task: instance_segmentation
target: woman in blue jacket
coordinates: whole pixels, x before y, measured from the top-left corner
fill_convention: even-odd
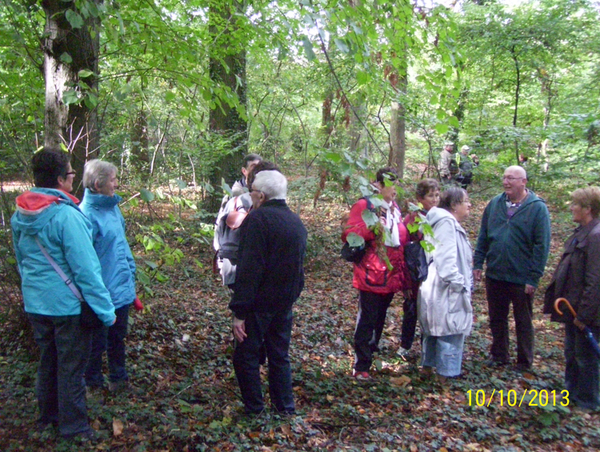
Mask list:
[[[113,164],[99,160],[92,160],[85,164],[83,179],[85,193],[81,208],[91,222],[93,243],[102,268],[102,278],[110,294],[117,319],[114,325],[94,331],[92,341],[92,348],[88,365],[85,375],[86,383],[89,388],[104,388],[104,378],[102,371],[102,352],[107,351],[109,374],[109,391],[116,392],[128,387],[128,376],[125,364],[126,357],[124,340],[127,334],[129,308],[136,298],[135,291],[135,280],[136,266],[125,233],[125,222],[118,205],[122,198],[114,192],[117,187],[117,169]]]
[[[108,292],[100,276],[100,264],[92,244],[90,223],[76,205],[79,201],[70,194],[75,174],[71,167],[68,154],[58,150],[45,149],[33,155],[32,164],[35,187],[16,198],[17,210],[11,220],[14,249],[21,278],[24,306],[33,327],[35,339],[40,349],[40,354],[36,390],[40,412],[38,427],[57,426],[62,437],[68,438],[78,436],[89,439],[94,436],[88,422],[83,376],[89,349],[89,331],[80,326],[81,303],[44,254],[42,246],[54,262],[77,287],[82,296],[105,325],[111,325],[115,319],[114,309]]]

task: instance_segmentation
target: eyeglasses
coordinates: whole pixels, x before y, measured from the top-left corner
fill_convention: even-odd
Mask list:
[[[249,194],[250,193],[256,192],[263,193],[261,190],[255,189],[251,187],[249,190]]]
[[[76,172],[74,171],[69,171],[71,172],[68,172],[67,171],[66,176],[72,175],[76,175]]]
[[[512,182],[516,180],[524,179],[524,177],[519,177],[507,176],[503,176],[502,178],[503,182],[505,180],[509,182]]]

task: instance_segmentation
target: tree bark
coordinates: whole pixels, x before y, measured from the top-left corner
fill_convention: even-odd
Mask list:
[[[74,2],[58,0],[43,0],[42,5],[46,18],[43,47],[44,57],[43,69],[46,89],[45,104],[45,130],[44,143],[46,147],[59,148],[64,145],[72,155],[72,166],[78,177],[74,192],[79,197],[82,193],[81,177],[86,160],[97,157],[99,145],[99,132],[97,128],[97,114],[94,102],[84,98],[90,94],[97,100],[99,35],[100,19],[92,17],[85,19],[80,27],[74,28],[65,16],[69,11],[79,14]],[[74,91],[80,99],[75,103],[65,103],[65,94],[69,91]],[[81,70],[92,71],[92,76],[80,77]],[[100,4],[102,0],[87,0],[91,3]]]
[[[389,165],[396,169],[400,178],[404,177],[406,147],[406,121],[405,116],[406,110],[403,103],[399,101],[399,97],[403,99],[406,94],[408,84],[406,60],[403,60],[402,73],[394,71],[388,77],[396,93],[396,99],[392,100],[391,106],[390,129],[390,138]]]
[[[213,40],[213,50],[210,57],[209,67],[211,80],[217,85],[227,87],[237,96],[241,108],[246,109],[246,54],[243,41],[240,37],[240,28],[237,23],[237,18],[245,13],[246,6],[244,0],[214,0],[211,4],[209,12],[210,33]],[[220,189],[222,178],[230,184],[240,177],[240,170],[244,156],[247,152],[248,130],[247,120],[238,109],[219,99],[214,99],[216,105],[210,110],[209,127],[211,133],[219,134],[223,138],[228,140],[232,151],[218,157],[216,164],[210,178],[211,185],[215,188],[215,192],[207,201],[207,207],[210,212],[218,210],[221,194]]]

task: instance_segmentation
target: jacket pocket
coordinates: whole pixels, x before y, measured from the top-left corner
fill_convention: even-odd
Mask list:
[[[464,295],[465,291],[464,289],[459,292],[454,292],[456,291],[449,290],[448,303],[449,303],[448,310],[449,313],[468,312],[467,306],[465,306],[465,297]]]
[[[385,265],[378,265],[371,262],[367,262],[365,266],[365,281],[368,286],[379,287],[383,287],[387,286],[388,280],[388,276],[389,272]]]

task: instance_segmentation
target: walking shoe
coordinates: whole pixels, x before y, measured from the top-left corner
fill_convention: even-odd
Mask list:
[[[500,367],[505,366],[509,364],[509,361],[504,361],[496,360],[492,358],[489,358],[484,361],[484,366],[489,367]]]
[[[369,373],[365,371],[359,371],[353,370],[352,376],[357,380],[361,380],[362,381],[371,379],[371,377]]]
[[[404,347],[400,346],[397,352],[397,355],[400,357],[405,358],[409,355],[410,351],[410,349],[405,349]]]

